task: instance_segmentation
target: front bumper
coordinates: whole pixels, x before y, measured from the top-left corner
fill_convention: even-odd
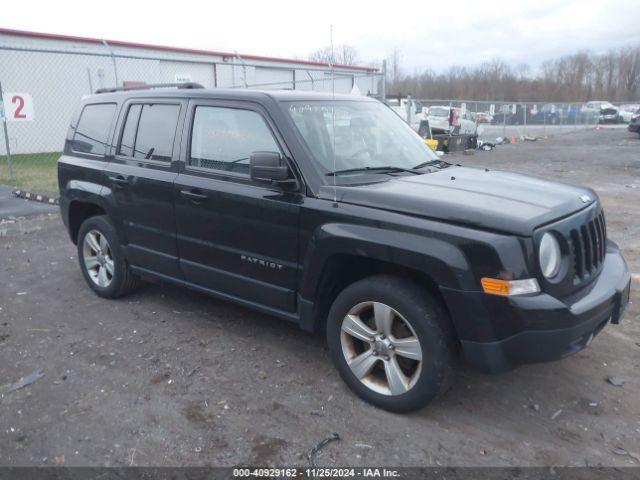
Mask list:
[[[628,126],[628,131],[635,133],[637,133],[640,129],[640,123],[630,123]]]
[[[531,296],[500,297],[479,292],[463,292],[452,290],[443,291],[459,334],[465,358],[474,366],[483,371],[494,373],[508,370],[520,364],[557,360],[573,354],[585,348],[607,323],[619,323],[629,300],[630,276],[627,266],[617,246],[609,241],[603,267],[598,277],[585,287],[567,298],[561,300],[544,293]],[[466,329],[462,318],[467,318]]]

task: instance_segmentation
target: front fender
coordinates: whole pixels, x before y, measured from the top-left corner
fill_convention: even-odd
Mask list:
[[[324,268],[331,256],[339,254],[353,255],[386,262],[423,272],[436,282],[439,286],[458,289],[473,289],[474,279],[465,256],[456,245],[437,238],[369,226],[338,223],[328,223],[317,227],[313,234],[303,262],[303,274],[300,287],[300,294],[302,298],[312,301],[316,298],[318,285]]]

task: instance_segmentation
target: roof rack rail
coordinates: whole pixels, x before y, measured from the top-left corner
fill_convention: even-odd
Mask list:
[[[139,90],[143,90],[161,88],[170,88],[174,87],[180,89],[202,89],[205,87],[199,83],[193,82],[184,82],[182,83],[168,83],[150,84],[130,85],[121,87],[117,87],[101,88],[95,91],[96,94],[109,93],[122,91]]]

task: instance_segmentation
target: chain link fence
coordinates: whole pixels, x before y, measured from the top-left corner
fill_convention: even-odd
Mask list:
[[[236,54],[214,54],[180,52],[171,49],[157,50],[115,47],[106,43],[89,45],[59,41],[33,42],[0,35],[0,88],[4,97],[4,112],[0,135],[0,185],[50,192],[58,191],[56,167],[72,115],[82,97],[106,87],[164,83],[196,82],[207,88],[227,88],[286,89],[344,93],[356,93],[375,96],[383,89],[384,76],[378,69],[366,67],[330,67],[312,62],[254,57],[243,57]]]
[[[544,136],[590,128],[603,124],[622,125],[630,119],[632,112],[640,106],[634,104],[614,105],[615,109],[608,108],[605,102],[568,103],[475,101],[470,100],[429,99],[415,99],[416,112],[425,112],[428,117],[435,118],[439,115],[448,115],[449,108],[456,108],[461,122],[470,122],[477,126],[479,137],[486,140],[494,140],[499,137],[510,139],[515,138]]]
[[[106,87],[161,83],[197,82],[208,88],[231,88],[288,89],[371,95],[393,104],[394,97],[385,98],[385,69],[337,67],[332,71],[329,67],[304,61],[272,61],[234,54],[179,53],[176,49],[154,50],[150,49],[114,47],[105,42],[88,44],[52,40],[33,42],[0,35],[0,89],[4,97],[4,112],[0,137],[0,185],[52,192],[57,191],[56,166],[72,115],[81,97]],[[436,99],[413,99],[412,120],[424,115],[448,115],[446,109],[455,108],[461,121],[477,130],[481,139],[492,141],[500,136],[505,139],[542,136],[593,127],[601,123],[619,124],[626,120],[622,108],[607,117],[607,110],[593,103],[539,103]],[[629,117],[637,105],[624,105]]]

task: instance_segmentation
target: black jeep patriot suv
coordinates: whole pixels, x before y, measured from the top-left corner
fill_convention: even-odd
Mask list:
[[[281,92],[151,88],[144,90],[107,91],[84,98],[72,122],[58,168],[62,217],[78,250],[80,266],[89,286],[101,297],[114,298],[133,290],[141,277],[172,282],[294,322],[307,331],[324,330],[332,358],[343,379],[361,398],[390,411],[408,411],[425,405],[444,389],[458,348],[472,365],[494,373],[524,363],[560,359],[583,349],[607,323],[619,323],[629,299],[630,275],[617,245],[608,239],[604,215],[598,197],[592,190],[511,173],[457,166],[444,162],[390,109],[374,99],[294,91]]]

